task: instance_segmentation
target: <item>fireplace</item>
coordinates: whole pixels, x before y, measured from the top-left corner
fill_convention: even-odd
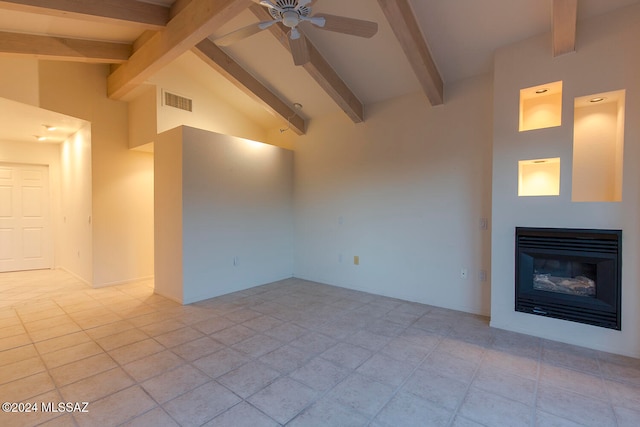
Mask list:
[[[617,330],[621,330],[621,230],[564,229],[550,228],[532,228],[516,227],[515,307],[516,311],[593,325]]]

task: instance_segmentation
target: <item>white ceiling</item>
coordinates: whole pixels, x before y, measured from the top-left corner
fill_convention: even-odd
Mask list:
[[[499,47],[549,31],[551,27],[551,0],[410,0],[417,18],[445,84],[445,104],[446,100],[446,84],[491,71],[493,52]],[[312,14],[323,12],[379,22],[379,31],[372,39],[364,39],[306,27],[305,33],[355,95],[366,105],[422,89],[376,0],[315,0]],[[301,115],[308,119],[341,110],[303,68],[294,66],[290,55],[269,31],[264,31],[223,49],[266,86],[288,103],[298,102],[304,106]],[[141,30],[124,25],[106,24],[71,18],[60,18],[3,10],[0,14],[0,31],[9,31],[131,43],[140,35]],[[193,55],[187,54],[176,62],[190,77],[205,82],[222,97],[266,127],[276,128],[282,125],[281,121],[264,112],[261,108]],[[10,103],[0,102],[0,139],[33,141],[36,128],[52,118],[42,117],[43,111],[27,112]],[[579,0],[579,20],[634,3],[640,0]],[[259,21],[249,10],[226,23],[211,36],[211,40],[234,30]],[[175,0],[146,0],[150,3],[169,5]],[[11,126],[25,121],[35,123],[30,128],[21,123],[22,131]]]

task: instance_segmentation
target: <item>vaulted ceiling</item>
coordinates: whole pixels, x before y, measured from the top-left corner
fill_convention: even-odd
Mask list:
[[[197,79],[225,80],[230,104],[239,92],[261,109],[265,126],[277,127],[284,120],[290,119],[292,130],[303,135],[308,119],[340,109],[355,123],[366,120],[366,104],[421,90],[425,95],[425,101],[434,106],[446,103],[446,84],[490,71],[493,53],[497,47],[552,30],[549,55],[562,55],[579,49],[575,22],[640,0],[398,0],[316,0],[309,2],[312,15],[337,15],[378,23],[377,33],[371,38],[359,37],[301,24],[301,39],[291,44],[288,28],[278,24],[227,46],[219,46],[215,43],[220,37],[240,28],[272,19],[268,9],[255,0],[0,0],[0,54],[58,60],[113,64],[107,83],[109,98],[127,100],[137,87],[172,62],[181,62],[187,73],[197,73]],[[341,32],[357,31],[352,28],[337,28]],[[306,55],[295,52],[306,45]],[[294,103],[303,104],[302,111],[293,107]],[[293,64],[292,47],[299,65]]]

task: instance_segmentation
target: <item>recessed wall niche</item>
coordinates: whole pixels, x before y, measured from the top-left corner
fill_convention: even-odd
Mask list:
[[[521,89],[520,94],[520,112],[519,131],[525,131],[560,126],[562,115],[562,81]]]
[[[522,160],[518,162],[518,196],[558,196],[560,193],[560,158],[546,158],[544,159]]]
[[[624,142],[625,90],[620,90],[575,98],[572,185],[572,202],[618,202],[622,200],[623,155]]]

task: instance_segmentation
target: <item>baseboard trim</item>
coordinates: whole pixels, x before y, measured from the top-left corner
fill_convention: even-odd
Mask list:
[[[139,281],[152,280],[154,279],[154,275],[143,277],[138,278],[126,279],[126,280],[110,282],[106,283],[99,284],[95,284],[91,287],[96,288],[101,288],[113,286],[125,285]]]

